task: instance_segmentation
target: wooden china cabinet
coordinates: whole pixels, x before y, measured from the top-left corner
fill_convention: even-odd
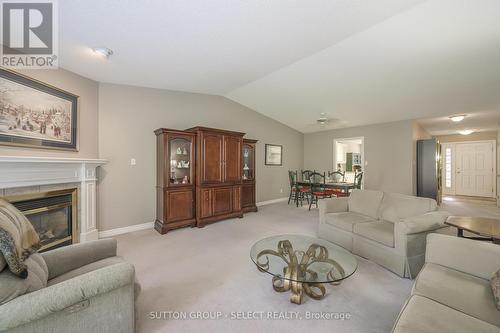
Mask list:
[[[242,206],[243,212],[257,212],[256,199],[256,192],[255,169],[255,156],[256,146],[257,140],[243,139],[242,160],[242,179]]]
[[[244,133],[203,127],[196,127],[186,130],[196,134],[197,141],[196,166],[196,221],[198,227],[202,227],[209,223],[229,218],[243,216],[241,195],[242,189],[242,149]]]
[[[255,146],[256,140],[243,140],[244,133],[203,127],[195,127],[182,131],[162,128],[155,131],[157,138],[157,217],[155,223],[155,229],[162,234],[170,230],[188,225],[202,227],[212,222],[235,217],[243,217],[243,211],[256,211],[255,200]]]
[[[157,215],[155,223],[155,229],[162,234],[166,233],[169,230],[190,225],[196,226],[195,195],[195,168],[196,134],[187,132],[168,129],[159,129],[155,131],[157,138],[157,183],[156,187],[157,195]]]

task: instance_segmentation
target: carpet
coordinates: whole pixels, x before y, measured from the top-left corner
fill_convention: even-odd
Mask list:
[[[184,228],[161,235],[152,229],[117,236],[119,254],[135,265],[137,278],[142,286],[142,291],[138,299],[138,332],[293,332],[389,332],[412,288],[412,281],[401,278],[375,263],[359,258],[357,272],[337,286],[328,285],[326,298],[318,301],[305,297],[302,305],[291,304],[289,300],[290,293],[277,293],[272,288],[271,275],[258,271],[249,256],[250,247],[257,241],[265,237],[284,233],[316,236],[318,210],[309,211],[305,208],[297,208],[285,202],[261,207],[257,213],[247,213],[243,219],[233,219],[219,222],[202,228]]]

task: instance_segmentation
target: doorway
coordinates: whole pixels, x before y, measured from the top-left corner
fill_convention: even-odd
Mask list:
[[[364,182],[366,175],[364,168],[364,137],[354,137],[350,138],[346,138],[334,139],[333,165],[335,170],[345,173],[345,182],[354,182],[354,178],[357,173],[363,172],[362,183]]]
[[[443,175],[442,180],[443,193],[449,195],[457,195],[494,198],[496,193],[495,171],[496,169],[496,143],[492,140],[479,141],[446,143],[442,144]]]

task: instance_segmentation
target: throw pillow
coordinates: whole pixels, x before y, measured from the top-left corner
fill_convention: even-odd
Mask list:
[[[44,260],[40,254],[35,253],[25,260],[26,267],[29,273],[26,279],[21,279],[8,270],[0,271],[0,305],[4,304],[15,298],[27,293],[41,289],[47,286],[48,276],[48,269]]]
[[[496,308],[500,311],[500,270],[499,270],[495,273],[494,273],[492,278],[491,279],[491,285],[495,301]]]
[[[38,250],[40,246],[40,240],[30,221],[18,210],[11,204],[4,200],[0,199],[0,251],[11,272],[20,277],[26,278],[28,271],[24,262],[30,255]]]

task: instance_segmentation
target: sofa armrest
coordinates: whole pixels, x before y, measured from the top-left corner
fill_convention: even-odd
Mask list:
[[[77,244],[72,245],[52,250],[41,254],[47,265],[49,274],[49,280],[65,273],[96,261],[111,257],[116,256],[117,241],[113,239],[104,239],[100,240]]]
[[[83,301],[86,301],[94,297],[134,283],[134,277],[135,273],[133,264],[123,262],[96,270],[39,290],[16,298],[0,307],[0,331],[6,330],[38,320],[57,312],[62,311],[66,311],[71,312],[79,306],[71,307]]]
[[[427,241],[426,255],[425,259],[426,263],[433,263],[466,273],[481,278],[489,280],[494,272],[500,269],[500,246],[491,243],[452,236],[440,234],[428,234]]]
[[[399,222],[395,224],[396,233],[405,235],[431,231],[445,227],[445,222],[448,216],[452,215],[445,211],[433,211],[418,216],[406,218]]]
[[[318,205],[319,209],[319,213],[320,223],[324,223],[324,218],[325,214],[329,213],[346,212],[348,211],[348,198],[346,197],[342,197],[340,198],[332,198],[320,200]]]

